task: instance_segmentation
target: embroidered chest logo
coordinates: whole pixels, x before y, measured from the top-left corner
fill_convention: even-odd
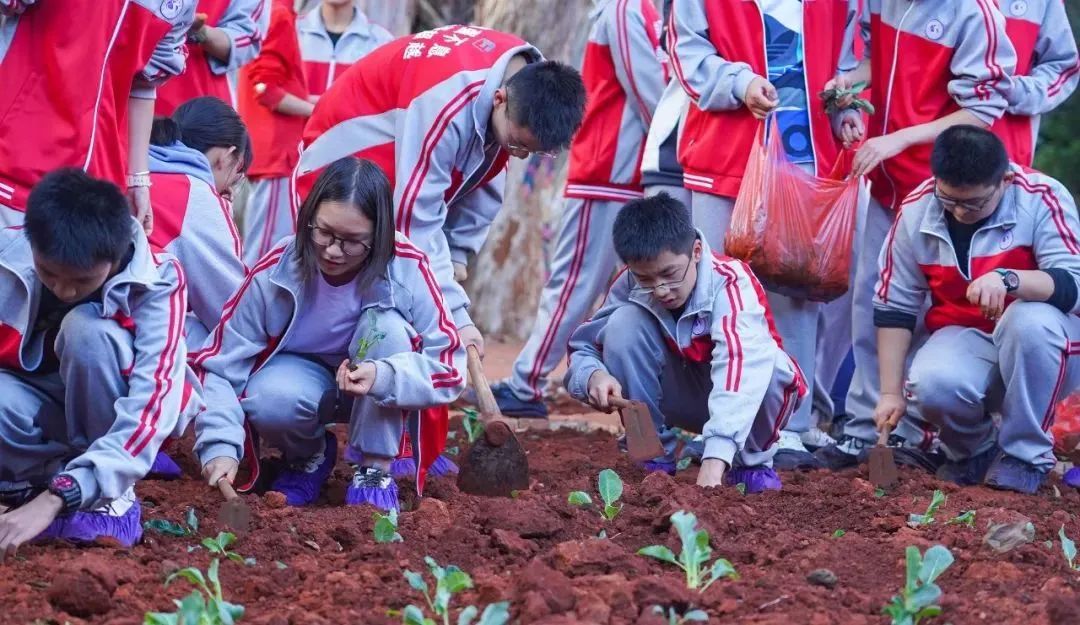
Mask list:
[[[692,336],[702,336],[708,331],[708,320],[704,315],[700,315],[695,318],[692,327]]]
[[[1011,14],[1014,16],[1021,16],[1025,15],[1028,9],[1028,3],[1024,0],[1015,0],[1010,3],[1009,9]]]
[[[159,13],[167,20],[171,21],[180,15],[183,5],[181,0],[164,0],[159,7]]]
[[[1007,230],[1002,236],[999,245],[1000,249],[1004,250],[1008,249],[1012,246],[1013,242],[1013,234],[1011,230]]]
[[[925,33],[926,37],[934,41],[941,39],[944,34],[944,25],[939,19],[930,19],[925,26]]]

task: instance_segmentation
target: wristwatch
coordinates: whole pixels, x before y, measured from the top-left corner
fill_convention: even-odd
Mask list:
[[[75,479],[71,476],[67,474],[62,473],[53,477],[48,484],[48,491],[60,498],[63,502],[62,514],[66,514],[74,512],[79,509],[82,499],[81,489]]]
[[[147,187],[151,186],[150,171],[146,171],[144,172],[139,172],[128,174],[126,177],[126,183],[128,188]]]
[[[996,273],[1001,277],[1007,293],[1015,292],[1019,287],[1020,280],[1018,274],[1014,271],[1003,269],[995,269]]]

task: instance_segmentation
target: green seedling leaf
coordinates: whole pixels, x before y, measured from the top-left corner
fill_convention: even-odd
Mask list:
[[[947,502],[947,498],[941,490],[935,490],[925,513],[920,515],[916,514],[909,514],[908,525],[914,528],[925,525],[930,525],[935,521],[935,517],[940,508]]]
[[[288,565],[283,562],[279,560],[275,560],[275,564],[278,570],[284,570],[288,568]]]
[[[192,534],[198,533],[199,529],[199,521],[194,508],[188,508],[185,519],[186,524],[190,529]]]
[[[922,555],[915,546],[908,546],[905,551],[906,574],[904,586],[881,611],[891,618],[893,625],[918,625],[922,619],[941,614],[941,609],[937,604],[942,595],[942,591],[934,582],[953,562],[953,557],[947,548],[937,545],[930,548]]]
[[[163,519],[154,519],[143,522],[144,529],[171,536],[180,537],[188,536],[191,532],[185,527],[178,523]]]
[[[623,483],[621,479],[615,471],[610,469],[605,469],[600,472],[598,479],[598,489],[602,499],[607,507],[613,506],[623,494]]]
[[[178,578],[186,580],[196,586],[197,590],[181,600],[174,600],[177,610],[176,614],[147,613],[144,617],[144,624],[149,623],[154,625],[175,623],[179,625],[232,625],[244,615],[245,610],[243,606],[226,601],[223,596],[219,575],[220,559],[214,558],[211,563],[205,576],[199,569],[189,568],[175,572],[166,579],[165,585],[168,586]]]
[[[730,562],[724,559],[719,559],[710,566],[709,562],[712,552],[707,531],[697,529],[697,518],[691,513],[681,510],[671,515],[670,520],[679,535],[682,547],[678,557],[667,546],[655,545],[640,549],[637,553],[641,555],[654,558],[677,566],[685,572],[687,587],[702,592],[718,579],[725,577],[734,577],[735,572]]]
[[[877,498],[881,498],[886,496],[886,491],[882,488],[876,488],[874,492],[874,497]]]
[[[1079,570],[1075,562],[1077,555],[1077,549],[1074,541],[1065,535],[1064,526],[1062,525],[1059,530],[1059,538],[1061,543],[1064,556],[1070,569]]]
[[[946,547],[939,545],[935,545],[927,550],[924,554],[918,576],[919,581],[923,584],[932,584],[954,561],[952,554]]]
[[[711,569],[708,582],[702,587],[702,592],[719,579],[726,578],[737,579],[738,575],[731,562],[726,559],[720,558],[713,562]]]
[[[455,446],[457,445],[445,448],[444,453],[450,455],[457,456],[460,452],[459,446]]]
[[[426,594],[429,590],[428,585],[421,574],[410,570],[403,571],[403,573],[410,586],[415,590],[420,591]]]
[[[658,545],[654,545],[638,549],[637,554],[650,557],[682,567],[683,566],[669,547]]]
[[[597,536],[598,539],[607,539],[607,531],[602,529]]]
[[[677,460],[676,467],[677,471],[682,471],[687,470],[690,466],[692,462],[692,457],[684,457]]]
[[[510,617],[509,612],[509,602],[499,602],[490,604],[486,607],[481,615],[478,625],[504,625],[509,622]]]
[[[421,608],[410,604],[402,611],[403,623],[405,625],[427,625],[428,622],[434,623],[434,621],[430,621],[424,617],[424,614]]]
[[[470,408],[464,408],[463,425],[465,430],[467,439],[470,444],[474,443],[484,431],[484,425],[477,410]]]
[[[444,588],[451,594],[456,594],[465,590],[472,588],[472,580],[468,574],[455,567],[452,571],[448,569],[445,577],[440,581],[440,585]]]
[[[396,509],[392,509],[388,514],[375,513],[373,517],[375,520],[374,531],[374,535],[376,542],[380,543],[403,542],[403,538],[398,532],[398,513]]]
[[[459,625],[472,625],[472,621],[475,619],[479,612],[479,611],[475,606],[469,605],[460,612],[457,623]]]
[[[965,525],[971,528],[975,528],[976,512],[973,510],[969,510],[961,514],[946,522],[946,525],[955,524],[960,524]]]
[[[572,491],[568,497],[568,504],[576,506],[584,506],[592,504],[591,497],[583,491]]]
[[[366,314],[368,327],[368,332],[362,337],[358,339],[356,354],[353,360],[353,368],[366,359],[369,351],[385,338],[386,334],[378,329],[377,323],[378,317],[374,309],[369,309]]]
[[[602,516],[607,520],[613,520],[622,509],[622,505],[616,506],[609,504],[605,505],[602,511]]]
[[[846,533],[847,532],[843,529],[836,529],[832,534],[832,538],[837,539],[843,537]]]
[[[742,495],[746,495],[746,484],[742,482],[738,483],[737,483],[735,487],[738,492]]]

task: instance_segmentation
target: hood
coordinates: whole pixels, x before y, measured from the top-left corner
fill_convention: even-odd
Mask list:
[[[150,145],[149,154],[149,168],[152,173],[170,173],[191,175],[209,184],[212,188],[216,188],[214,179],[210,164],[205,155],[198,151],[187,146],[180,142],[167,146]]]

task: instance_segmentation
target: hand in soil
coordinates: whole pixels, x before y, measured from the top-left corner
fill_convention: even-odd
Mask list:
[[[18,547],[31,540],[47,528],[56,517],[62,509],[63,503],[60,498],[49,492],[44,492],[26,504],[12,511],[0,516],[0,562],[16,555]]]
[[[354,369],[350,369],[350,361],[346,360],[341,363],[337,372],[337,383],[340,391],[359,397],[367,395],[375,383],[377,372],[375,364],[371,362],[363,362]]]
[[[701,467],[698,476],[697,483],[699,486],[709,488],[722,486],[724,475],[727,469],[727,464],[722,460],[714,458],[702,460]]]
[[[601,370],[597,370],[589,377],[587,393],[588,393],[589,404],[598,409],[607,413],[611,413],[614,409],[609,400],[610,397],[622,397],[622,392],[621,385],[618,380],[606,372]]]
[[[484,340],[482,335],[475,325],[471,325],[459,329],[459,337],[464,347],[475,346],[482,360],[485,354],[484,345]]]
[[[219,481],[224,477],[231,484],[234,482],[238,468],[238,464],[237,460],[227,457],[216,457],[209,461],[202,469],[202,476],[206,479],[209,486],[216,488]]]
[[[887,423],[890,429],[894,428],[902,416],[906,413],[907,405],[906,399],[902,395],[895,393],[882,393],[874,412],[873,417],[878,430],[881,430]]]

